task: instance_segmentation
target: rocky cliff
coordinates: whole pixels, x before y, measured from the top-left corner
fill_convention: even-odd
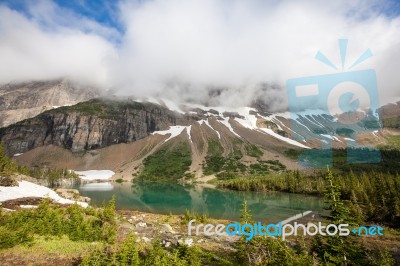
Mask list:
[[[176,124],[177,119],[185,120],[178,114],[171,111],[164,107],[150,103],[141,103],[129,101],[124,101],[95,99],[73,106],[62,107],[47,111],[33,118],[25,120],[4,128],[0,129],[0,138],[6,145],[7,154],[23,153],[34,148],[51,144],[69,149],[75,152],[105,147],[114,144],[132,142],[146,137],[154,131],[167,129],[171,126]]]

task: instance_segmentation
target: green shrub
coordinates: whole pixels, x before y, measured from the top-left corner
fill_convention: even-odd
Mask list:
[[[115,201],[113,198],[108,205],[98,209],[88,208],[84,208],[76,204],[66,207],[59,207],[59,205],[52,203],[48,200],[43,200],[41,204],[35,209],[23,210],[2,214],[0,217],[0,232],[1,238],[0,245],[0,249],[11,247],[21,243],[31,242],[33,235],[50,236],[60,236],[65,235],[74,241],[104,241],[110,243],[115,241],[116,232],[115,211]]]
[[[192,162],[191,157],[191,152],[190,148],[187,143],[182,143],[178,145],[173,147],[166,147],[147,157],[143,162],[143,171],[139,174],[139,178],[148,181],[175,181],[180,178],[184,176],[186,171],[188,171],[190,166]]]

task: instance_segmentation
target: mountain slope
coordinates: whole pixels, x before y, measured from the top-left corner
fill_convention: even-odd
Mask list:
[[[81,87],[66,80],[55,80],[51,81],[36,81],[20,83],[11,83],[0,86],[0,127],[4,127],[25,119],[33,117],[44,111],[66,105],[73,105],[79,102],[85,101],[99,96],[99,91],[93,88],[85,87]]]
[[[162,171],[163,164],[174,165],[176,172],[170,173],[174,178],[179,175],[198,178],[217,175],[222,178],[238,175],[262,174],[271,171],[280,171],[286,168],[294,169],[298,167],[294,159],[290,154],[295,154],[302,150],[330,145],[337,148],[367,144],[374,146],[388,143],[386,136],[396,134],[396,129],[385,128],[379,131],[368,115],[357,123],[346,126],[337,122],[338,118],[320,112],[292,114],[269,114],[256,108],[244,107],[240,108],[208,107],[192,104],[178,105],[166,100],[149,99],[145,101],[113,99],[97,99],[46,111],[37,116],[0,129],[0,138],[6,145],[6,151],[10,156],[17,155],[16,160],[25,165],[34,165],[64,167],[78,170],[97,169],[110,169],[117,173],[116,177],[129,179],[133,175],[142,178],[151,178],[153,172]],[[189,149],[189,153],[180,148],[185,146]]]

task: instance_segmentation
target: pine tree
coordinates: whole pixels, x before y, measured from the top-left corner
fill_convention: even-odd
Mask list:
[[[337,235],[323,237],[319,236],[315,236],[314,246],[314,250],[319,254],[319,258],[323,261],[325,265],[358,265],[358,263],[362,264],[365,257],[365,253],[363,247],[359,245],[349,236],[341,236]],[[336,185],[332,172],[328,169],[326,180],[326,187],[324,193],[325,201],[327,204],[326,210],[330,213],[325,217],[330,223],[338,225],[341,224],[348,224],[351,219],[349,215],[350,211],[348,207],[346,207],[345,202],[341,197],[340,186]]]
[[[240,217],[240,221],[242,224],[246,224],[251,223],[251,217],[252,217],[250,212],[248,208],[247,202],[244,198],[242,205],[241,213]]]

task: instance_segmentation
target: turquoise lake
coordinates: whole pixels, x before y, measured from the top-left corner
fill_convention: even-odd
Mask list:
[[[245,192],[217,189],[212,187],[184,185],[169,183],[124,183],[106,182],[104,183],[92,183],[82,184],[76,187],[82,195],[92,198],[91,204],[96,205],[100,205],[104,202],[110,200],[114,194],[116,198],[116,205],[117,209],[122,209],[137,210],[147,212],[169,214],[183,214],[187,210],[205,214],[210,217],[215,218],[237,220],[239,219],[241,206],[243,199],[247,200],[251,212],[254,220],[269,222],[277,222],[299,213],[310,210],[319,213],[323,210],[323,199],[318,197],[287,193],[277,192]]]

